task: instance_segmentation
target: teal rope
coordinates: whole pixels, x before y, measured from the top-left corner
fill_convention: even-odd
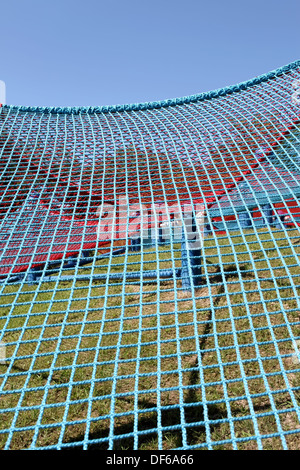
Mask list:
[[[108,106],[94,107],[37,107],[23,106],[5,105],[0,108],[0,114],[2,110],[6,111],[8,110],[49,114],[92,114],[136,111],[143,110],[150,110],[199,102],[225,96],[229,94],[241,92],[249,88],[280,76],[290,71],[300,67],[300,60],[296,61],[272,71],[254,78],[235,85],[226,87],[212,91],[199,94],[191,95],[186,97],[143,103]]]

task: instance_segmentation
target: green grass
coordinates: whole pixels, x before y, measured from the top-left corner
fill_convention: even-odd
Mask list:
[[[300,450],[300,433],[288,433],[300,429],[299,415],[300,383],[299,365],[293,359],[292,337],[300,337],[299,289],[300,285],[299,248],[299,231],[287,231],[256,231],[206,238],[203,250],[205,258],[204,275],[209,283],[195,291],[193,296],[182,291],[180,279],[141,284],[128,282],[82,281],[41,283],[37,286],[13,285],[3,287],[0,309],[0,327],[4,332],[8,360],[0,366],[0,384],[4,392],[0,398],[0,444],[3,449],[8,441],[10,449],[54,446],[60,443],[81,447],[89,420],[89,449],[107,449],[110,432],[113,426],[114,449],[172,449],[186,445],[207,449],[209,441],[213,449],[233,449],[233,439],[238,449],[281,449],[284,445],[278,431],[284,434],[287,448]],[[169,246],[160,247],[158,255],[150,251],[113,258],[108,268],[112,272],[123,272],[125,262],[132,271],[180,266],[180,245],[175,245],[172,253]],[[108,260],[95,264],[93,273],[107,273]],[[78,274],[91,274],[92,266],[79,269]],[[138,430],[137,441],[132,435]],[[73,270],[62,273],[74,275]]]

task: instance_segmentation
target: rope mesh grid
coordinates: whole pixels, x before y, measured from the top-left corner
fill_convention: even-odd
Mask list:
[[[215,92],[162,102],[99,108],[40,108],[0,106],[0,426],[1,449],[59,449],[70,448],[97,449],[300,449],[300,429],[299,226],[300,132],[300,61],[253,80]],[[191,240],[190,235],[200,235],[200,246]]]

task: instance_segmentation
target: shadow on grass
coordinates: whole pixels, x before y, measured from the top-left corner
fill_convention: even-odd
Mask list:
[[[170,443],[172,449],[184,446],[184,440],[190,445],[205,444],[207,438],[206,433],[204,413],[204,409],[199,399],[199,388],[200,378],[198,360],[195,359],[189,378],[189,382],[190,388],[182,406],[178,404],[171,406],[168,410],[165,406],[159,411],[161,440],[167,449]],[[158,428],[158,417],[157,404],[150,400],[143,399],[138,401],[139,411],[143,410],[139,415],[138,423],[135,423],[134,418],[130,417],[127,422],[115,426],[114,433],[114,450],[129,450],[134,448],[134,436],[129,436],[134,434],[134,429],[138,429],[138,447],[151,450],[157,448]],[[107,450],[109,447],[108,441],[109,429],[108,427],[100,429],[100,424],[99,429],[89,434],[89,441],[103,440],[103,442],[89,444],[88,450]],[[212,405],[208,405],[206,410],[209,416],[210,422],[210,432],[212,432],[222,424],[212,424],[217,420],[228,419],[226,411],[222,411],[221,406]],[[211,310],[203,334],[202,339],[199,344],[200,351],[205,355],[205,344],[209,335],[212,325],[212,313]],[[81,451],[82,447],[79,443],[83,441],[85,435],[81,434],[72,439],[64,442],[68,444],[76,444],[69,449]],[[226,269],[226,276],[236,272],[236,265]],[[183,407],[184,413],[185,435],[183,435],[182,416]],[[222,275],[216,275],[213,280],[219,283],[219,278],[222,279]],[[223,284],[219,289],[219,294],[225,290]],[[132,401],[124,398],[122,400],[132,405]]]
[[[140,416],[136,427],[138,436],[138,448],[153,450],[158,448],[158,412],[152,410],[158,407],[155,402],[139,400],[139,410],[143,409],[144,416]],[[179,406],[170,410],[162,409],[160,413],[160,417],[162,425],[160,429],[164,448],[169,449],[183,446],[183,428],[181,423],[182,411]],[[195,445],[206,442],[206,430],[204,424],[204,419],[203,406],[199,403],[190,406],[184,406],[184,417],[186,436],[185,438],[188,445]],[[130,450],[134,449],[134,428],[136,424],[131,416],[126,423],[115,426],[114,431],[114,441],[113,450]],[[109,428],[108,427],[90,432],[88,450],[109,450],[109,445],[108,440]],[[81,434],[69,440],[64,440],[64,444],[73,444],[72,447],[68,447],[69,450],[82,450],[82,443],[85,435]],[[209,406],[208,409],[210,420],[212,421],[226,418],[226,414],[223,413],[218,406]],[[213,425],[210,421],[210,429],[212,433],[219,424]],[[183,403],[189,405],[192,396]],[[92,442],[92,441],[104,440],[102,442]],[[167,443],[173,443],[170,448]],[[77,441],[79,445],[75,445]]]

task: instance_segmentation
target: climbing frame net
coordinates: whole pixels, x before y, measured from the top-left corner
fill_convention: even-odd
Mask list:
[[[1,449],[58,449],[73,448],[113,450],[130,449],[300,449],[300,434],[299,224],[300,220],[300,61],[233,87],[179,99],[142,104],[94,108],[40,108],[3,105],[0,109],[0,437]]]

